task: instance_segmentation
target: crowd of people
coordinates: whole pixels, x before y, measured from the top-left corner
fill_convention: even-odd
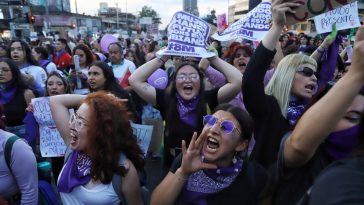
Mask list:
[[[302,5],[298,3],[275,0],[272,4],[272,25],[266,36],[256,47],[247,41],[235,42],[223,48],[219,41],[211,39],[211,49],[216,55],[207,59],[187,56],[158,56],[157,51],[168,45],[166,36],[160,42],[147,39],[121,39],[108,45],[106,53],[100,47],[100,39],[81,38],[74,42],[61,37],[50,43],[40,41],[36,44],[17,39],[4,43],[0,48],[0,204],[17,204],[28,205],[41,204],[41,196],[39,161],[50,161],[52,169],[49,182],[57,186],[49,186],[63,205],[119,204],[150,204],[154,205],[173,204],[272,204],[276,205],[311,204],[364,204],[364,176],[364,25],[357,30],[355,41],[333,28],[333,32],[322,38],[312,38],[307,35],[283,32],[287,16],[294,13],[293,9]],[[48,97],[52,119],[46,125],[58,131],[66,147],[62,156],[45,158],[40,156],[40,124],[45,123],[35,114],[33,98]],[[163,161],[163,166],[169,170],[154,190],[146,190],[145,155]],[[149,152],[144,154],[133,132],[131,122],[154,126]],[[154,81],[161,73],[168,78],[163,82]],[[159,147],[164,150],[160,156]]]

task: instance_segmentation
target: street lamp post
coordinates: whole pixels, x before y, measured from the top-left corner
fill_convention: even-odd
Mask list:
[[[116,27],[117,31],[119,28],[119,22],[118,9],[118,0],[117,0],[116,7],[116,14],[117,21],[116,24],[117,22]]]

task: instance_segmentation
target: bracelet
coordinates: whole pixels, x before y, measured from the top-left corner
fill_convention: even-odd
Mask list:
[[[162,57],[161,58],[157,58],[159,62],[165,64],[167,62],[163,60]]]

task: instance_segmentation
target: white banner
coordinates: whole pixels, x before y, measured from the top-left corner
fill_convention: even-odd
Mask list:
[[[353,2],[342,7],[338,8],[335,9],[315,17],[314,18],[316,30],[318,34],[330,32],[332,31],[332,24],[336,23],[337,30],[343,30],[351,28],[359,27],[361,26],[360,21],[358,14],[358,6],[357,2]]]
[[[239,38],[242,38],[254,41],[258,41],[262,40],[268,31],[270,27],[269,22],[272,16],[271,11],[271,2],[262,2],[242,18],[228,27],[226,30],[221,33],[215,33],[212,37],[217,40],[222,41],[227,41]]]
[[[137,141],[138,143],[145,155],[146,156],[151,139],[153,131],[153,126],[147,125],[136,124],[131,122],[131,126],[133,130],[133,134],[137,137]]]
[[[168,30],[168,46],[164,49],[157,52],[158,56],[164,55],[168,55],[189,56],[207,58],[215,56],[215,53],[207,51],[207,40],[209,35],[210,29],[209,24],[198,17],[188,13],[181,11],[176,13],[175,13],[169,25]]]
[[[32,103],[34,111],[33,113],[36,120],[39,126],[40,140],[40,149],[42,157],[51,157],[64,156],[66,148],[66,146],[56,126],[52,116],[49,104],[49,97],[43,97],[39,98],[32,99]]]

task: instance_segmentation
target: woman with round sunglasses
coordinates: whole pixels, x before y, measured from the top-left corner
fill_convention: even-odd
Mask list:
[[[197,132],[194,133],[188,148],[186,148],[186,142],[182,140],[182,153],[175,160],[168,174],[152,193],[151,205],[180,204],[260,204],[267,197],[265,189],[268,184],[268,175],[264,168],[254,162],[248,162],[246,155],[241,154],[246,153],[249,142],[252,136],[253,126],[252,120],[246,111],[228,104],[223,104],[218,106],[212,115],[205,115],[203,121],[204,127],[202,132],[197,138]]]
[[[177,156],[181,149],[180,144],[181,140],[185,140],[188,145],[194,131],[201,132],[202,128],[197,122],[202,121],[203,116],[206,115],[208,108],[213,109],[220,103],[229,102],[233,97],[237,95],[240,89],[242,78],[242,74],[230,64],[217,57],[213,57],[208,59],[215,68],[225,75],[227,82],[224,86],[206,92],[204,88],[203,76],[196,64],[186,62],[181,64],[176,68],[176,72],[173,76],[169,85],[165,90],[156,89],[147,83],[147,78],[160,67],[165,64],[166,60],[170,59],[170,56],[164,56],[161,58],[157,58],[150,61],[138,68],[129,78],[129,82],[133,90],[144,100],[157,108],[161,113],[162,117],[166,123],[165,127],[164,148],[164,161],[168,166],[172,161],[173,157]]]
[[[275,48],[285,24],[286,14],[292,12],[292,9],[301,5],[297,3],[285,3],[281,0],[277,0],[272,4],[273,21],[273,25],[254,53],[249,62],[243,78],[242,92],[244,93],[244,104],[247,110],[251,115],[255,122],[254,137],[256,141],[251,157],[252,159],[257,161],[267,168],[274,164],[276,160],[280,142],[284,134],[291,129],[296,123],[299,117],[306,107],[307,101],[313,97],[317,83],[317,79],[315,75],[317,64],[313,58],[302,54],[294,54],[284,57],[279,63],[268,85],[264,89],[264,76],[275,54]]]
[[[304,113],[292,132],[287,133],[282,140],[277,163],[278,169],[278,188],[275,193],[274,202],[276,204],[284,205],[295,204],[306,192],[323,169],[327,167],[331,162],[347,158],[353,153],[355,144],[358,140],[359,126],[360,119],[364,109],[364,89],[363,85],[364,79],[364,61],[362,57],[364,53],[364,27],[361,27],[356,37],[356,41],[353,56],[353,63],[347,74],[340,79],[327,93]],[[342,179],[334,179],[340,181],[345,181],[345,175]],[[343,188],[342,186],[336,187],[333,188],[338,190]],[[335,195],[325,195],[322,196],[330,197]],[[347,182],[346,187],[352,186]],[[326,198],[325,203],[331,200]],[[356,204],[354,203],[344,203],[347,204]],[[325,204],[323,203],[314,203],[317,204]],[[340,203],[331,203],[334,204],[342,204]]]
[[[68,146],[65,157],[65,163],[59,176],[57,185],[63,204],[86,204],[90,205],[105,204],[127,204],[138,205],[142,204],[142,200],[139,182],[138,171],[142,171],[144,164],[142,152],[133,133],[130,123],[131,115],[128,111],[126,105],[118,98],[105,92],[95,92],[87,96],[79,95],[64,95],[52,96],[50,100],[52,114],[56,124],[66,145]],[[121,190],[114,190],[112,182],[114,175],[121,175]],[[70,116],[68,109],[78,108],[77,112]],[[123,193],[119,196],[119,192]]]

